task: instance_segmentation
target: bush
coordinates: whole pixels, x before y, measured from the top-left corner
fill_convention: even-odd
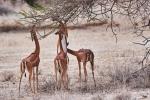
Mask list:
[[[11,71],[3,71],[5,72],[1,72],[0,75],[0,80],[1,82],[12,81],[17,80],[15,78],[15,74]]]
[[[117,95],[114,100],[131,100],[131,95],[127,93],[124,93]]]
[[[52,78],[48,80],[45,80],[47,79],[43,77],[41,80],[42,80],[42,83],[40,87],[39,88],[40,91],[46,93],[44,92],[48,93],[52,93],[50,94],[54,93],[56,86],[54,78]]]

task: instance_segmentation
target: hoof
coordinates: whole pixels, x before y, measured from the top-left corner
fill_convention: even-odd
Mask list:
[[[82,81],[85,82],[87,82],[87,80]]]
[[[75,82],[77,83],[81,82],[81,79],[79,79]]]

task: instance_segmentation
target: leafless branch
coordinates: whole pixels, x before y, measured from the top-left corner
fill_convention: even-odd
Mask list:
[[[112,23],[116,15],[128,16],[133,26],[134,32],[138,34],[140,34],[144,32],[145,31],[145,27],[150,26],[149,16],[150,14],[150,1],[148,0],[50,0],[46,2],[44,6],[44,9],[40,11],[32,10],[29,12],[27,14],[24,18],[27,21],[32,23],[36,23],[40,24],[46,21],[49,21],[50,25],[51,23],[55,23],[59,20],[69,23],[74,23],[76,20],[77,22],[81,19],[84,19],[88,21],[92,21],[104,19],[110,19],[111,21],[111,28],[112,32],[115,37],[117,43],[117,35],[114,30],[113,27]],[[42,2],[43,1],[37,0],[38,3]],[[149,22],[147,25],[145,24],[148,22]]]

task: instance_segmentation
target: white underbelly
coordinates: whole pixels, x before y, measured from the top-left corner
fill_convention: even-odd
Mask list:
[[[67,53],[67,44],[64,34],[63,37],[61,41],[62,47],[64,52]]]

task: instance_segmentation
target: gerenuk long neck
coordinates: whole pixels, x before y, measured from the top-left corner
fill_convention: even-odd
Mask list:
[[[67,48],[67,52],[75,56],[77,56],[77,51],[72,50]]]
[[[59,41],[60,47],[60,51],[63,51],[64,52],[61,41],[62,37],[61,39],[61,33],[59,33]]]
[[[34,52],[39,55],[40,51],[40,47],[38,39],[36,33],[34,35],[35,47],[35,51]]]

